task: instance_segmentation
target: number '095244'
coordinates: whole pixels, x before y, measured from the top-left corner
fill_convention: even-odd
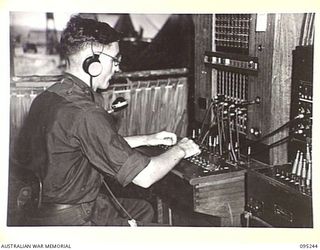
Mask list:
[[[318,244],[300,244],[300,248],[307,249],[318,248]]]

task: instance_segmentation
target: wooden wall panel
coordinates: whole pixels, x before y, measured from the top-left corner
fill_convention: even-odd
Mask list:
[[[270,124],[269,122],[271,118],[270,108],[271,98],[271,84],[272,74],[271,70],[272,66],[273,46],[274,25],[274,21],[275,15],[270,13],[267,18],[267,27],[268,27],[266,31],[252,33],[254,39],[254,44],[251,44],[251,50],[254,56],[258,57],[259,63],[259,72],[257,77],[251,77],[250,80],[248,92],[248,99],[251,100],[257,96],[261,96],[261,103],[258,105],[254,105],[248,108],[248,128],[255,128],[261,131],[262,135],[267,134],[270,130]],[[251,139],[257,139],[249,134],[247,136]],[[263,49],[259,50],[259,46]]]
[[[194,78],[195,94],[194,103],[195,101],[195,117],[194,117],[197,122],[202,121],[206,109],[200,109],[198,102],[199,97],[203,97],[210,101],[212,92],[211,79],[211,69],[207,69],[204,64],[204,55],[205,51],[212,51],[212,27],[213,15],[209,14],[198,14],[193,16],[193,20],[195,25],[195,51],[194,60],[195,68],[194,72],[195,76]]]
[[[290,116],[292,69],[292,52],[299,43],[303,17],[303,14],[298,14],[277,14],[275,20],[274,50],[272,64],[271,95],[272,100],[270,104],[270,111],[273,118],[270,121],[270,128],[273,130],[279,127],[290,120]],[[287,159],[287,146],[285,143],[271,151],[271,162],[275,164],[284,163]],[[271,143],[283,138],[288,135],[288,130],[284,130],[270,139]]]
[[[251,49],[251,55],[259,57],[259,72],[257,77],[250,77],[249,95],[249,99],[253,99],[256,95],[261,97],[261,104],[250,107],[248,113],[249,119],[248,128],[257,128],[261,131],[262,135],[268,134],[282,125],[289,121],[290,111],[291,80],[292,68],[292,52],[299,43],[303,14],[290,14],[286,13],[282,14],[267,14],[267,27],[266,31],[254,32],[254,43]],[[271,150],[269,154],[269,160],[271,164],[285,163],[287,159],[287,146],[284,144]],[[288,135],[288,131],[283,131],[264,141],[268,145]],[[258,139],[249,134],[247,135],[251,139],[255,140]]]

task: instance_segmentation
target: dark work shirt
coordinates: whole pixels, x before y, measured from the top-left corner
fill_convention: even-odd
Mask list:
[[[53,85],[34,99],[27,118],[19,136],[17,151],[17,158],[21,166],[33,170],[43,181],[43,201],[55,203],[79,203],[92,201],[97,197],[102,181],[103,175],[113,176],[118,182],[124,186],[130,183],[138,173],[146,167],[150,159],[130,147],[122,136],[118,135],[112,116],[105,111],[102,107],[103,98],[78,78],[66,73],[63,80]]]

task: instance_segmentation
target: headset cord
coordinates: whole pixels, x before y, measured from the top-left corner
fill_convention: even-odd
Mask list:
[[[92,86],[93,86],[93,78],[90,74],[90,89],[91,87],[90,92],[92,101],[95,102],[95,99]]]
[[[134,220],[134,219],[122,205],[115,196],[108,185],[104,179],[103,182],[107,190],[113,199],[116,203],[123,211],[128,217],[130,220]]]
[[[90,88],[93,89],[93,76],[90,75]]]

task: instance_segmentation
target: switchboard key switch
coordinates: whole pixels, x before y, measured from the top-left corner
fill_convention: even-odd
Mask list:
[[[285,180],[288,181],[290,181],[290,175],[287,171],[286,173]]]
[[[202,165],[202,168],[206,171],[213,171],[217,169],[217,166],[213,164],[206,164]]]
[[[198,129],[197,133],[198,131],[197,138],[200,139],[201,137],[201,132],[202,134],[201,128],[198,128]]]
[[[299,160],[297,166],[296,173],[295,173],[298,178],[299,176],[300,178],[302,169],[303,161],[303,156],[304,156],[303,152],[300,152]]]
[[[200,158],[198,164],[200,167],[204,164],[204,162],[202,158]]]
[[[286,178],[285,177],[285,173],[282,169],[280,177],[282,179]]]
[[[277,167],[276,170],[275,176],[278,177],[280,176],[279,169]]]
[[[205,168],[204,169],[206,168],[206,164],[203,162],[200,164],[201,168]]]
[[[309,190],[311,189],[311,180],[310,179],[306,179],[306,185]]]
[[[311,183],[312,177],[312,162],[310,161],[308,165],[307,178],[307,182],[310,183]]]
[[[307,150],[306,155],[306,159],[308,164],[310,164],[311,160],[311,158],[310,145],[308,142],[306,145],[306,152]]]
[[[303,182],[302,181],[299,187],[299,191],[304,194],[305,194],[307,193],[307,189]]]
[[[192,137],[190,137],[194,140],[196,137],[196,130],[194,128],[192,131]]]
[[[307,176],[307,163],[306,159],[303,159],[303,165],[301,173],[301,176],[304,180]]]
[[[293,184],[297,185],[300,185],[300,177],[298,176],[296,176],[295,183]]]
[[[306,179],[305,178],[301,178],[301,182],[300,185],[301,187],[305,187],[306,185]]]
[[[211,151],[213,146],[213,142],[212,137],[213,136],[209,135],[208,140],[208,145],[209,151]]]
[[[294,183],[295,181],[295,174],[291,174],[290,183]]]

